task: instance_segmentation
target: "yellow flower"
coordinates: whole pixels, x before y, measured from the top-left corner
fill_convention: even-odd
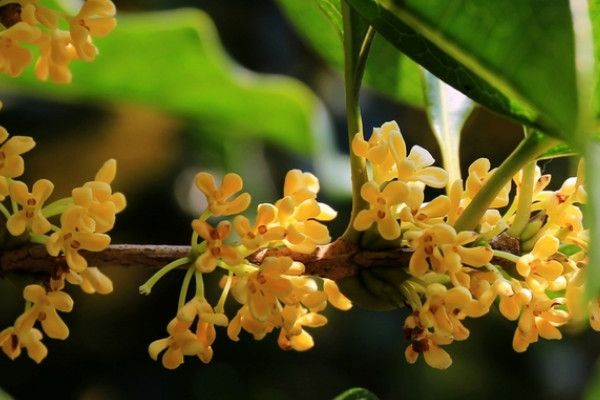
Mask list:
[[[198,316],[196,335],[198,339],[204,347],[204,351],[197,356],[205,363],[209,363],[213,355],[212,345],[216,337],[215,325],[224,326],[228,326],[228,319],[226,315],[221,313],[215,313],[211,305],[203,298],[195,297],[184,305],[178,312],[177,318],[180,322],[187,323],[192,323]]]
[[[7,74],[14,78],[21,74],[24,69],[30,64],[33,59],[33,53],[30,49],[22,47],[20,43],[31,43],[39,37],[41,30],[24,22],[19,22],[0,33],[0,72]]]
[[[157,340],[151,343],[148,349],[150,357],[156,361],[160,353],[166,349],[166,352],[163,354],[162,361],[163,366],[168,369],[175,369],[184,362],[184,355],[195,355],[199,356],[203,354],[205,350],[204,345],[197,335],[190,331],[191,322],[183,322],[175,318],[167,325],[167,330],[169,337]]]
[[[427,286],[426,293],[427,300],[419,310],[419,317],[421,325],[426,328],[434,328],[434,333],[440,336],[451,336],[456,340],[465,340],[469,335],[469,330],[463,326],[460,320],[466,316],[462,311],[471,305],[473,301],[471,294],[467,288],[460,286],[448,289],[443,285],[439,283],[433,283]]]
[[[473,199],[490,177],[495,171],[494,169],[490,171],[490,161],[486,158],[479,158],[470,165],[468,171],[469,174],[466,181],[466,192],[470,199]],[[495,208],[502,207],[508,204],[508,199],[511,186],[510,181],[502,188],[490,205],[491,208]]]
[[[424,183],[429,186],[436,188],[443,188],[446,184],[448,180],[448,173],[442,168],[431,166],[435,161],[429,152],[425,149],[417,145],[413,146],[408,157],[406,151],[406,145],[402,135],[399,131],[389,133],[390,148],[396,164],[398,179],[405,182],[412,181],[419,181]]]
[[[314,341],[311,335],[304,330],[304,326],[311,327],[319,327],[327,324],[327,318],[314,312],[309,312],[303,307],[298,305],[294,306],[290,305],[286,305],[281,312],[283,322],[278,339],[278,344],[282,350],[289,350],[304,351],[314,347]]]
[[[250,205],[251,198],[248,193],[243,193],[230,200],[227,200],[242,189],[243,185],[243,181],[239,175],[231,173],[224,176],[221,186],[217,189],[215,185],[214,178],[208,173],[201,172],[196,175],[195,180],[196,186],[204,193],[207,198],[209,211],[215,216],[240,214]]]
[[[19,181],[15,181],[9,186],[10,194],[12,199],[22,206],[21,210],[10,216],[6,223],[7,228],[12,235],[17,236],[24,232],[29,225],[33,233],[39,234],[43,234],[47,232],[51,229],[51,224],[42,214],[42,206],[52,192],[54,185],[49,180],[41,179],[34,184],[30,193],[26,184]]]
[[[35,143],[31,137],[19,136],[14,136],[8,139],[9,133],[2,127],[0,127],[0,142],[4,142],[0,147],[0,176],[10,178],[14,178],[23,174],[24,170],[24,160],[20,155],[32,149],[35,145]]]
[[[400,129],[395,121],[390,121],[385,123],[380,128],[374,128],[368,141],[365,141],[362,132],[357,133],[352,140],[351,146],[354,153],[359,156],[364,157],[370,161],[371,165],[374,182],[381,184],[394,178],[396,174],[395,161],[390,151],[389,136],[391,132],[400,133]]]
[[[95,293],[104,294],[110,294],[113,290],[113,285],[111,279],[105,275],[96,267],[88,267],[80,273],[81,279],[80,288],[86,293],[91,294]]]
[[[231,229],[231,223],[228,221],[221,221],[214,229],[210,224],[201,219],[197,219],[192,222],[192,226],[194,230],[202,239],[206,240],[206,248],[202,254],[196,259],[195,264],[196,269],[204,273],[211,273],[216,267],[219,258],[231,266],[237,266],[244,258],[231,246],[224,244],[223,241],[229,236]]]
[[[532,291],[536,293],[543,293],[551,282],[555,281],[563,274],[563,267],[561,263],[551,258],[559,250],[559,240],[551,235],[543,235],[536,243],[531,253],[521,256],[517,261],[516,266],[518,273],[526,279],[527,284]]]
[[[446,369],[452,364],[452,360],[449,354],[441,348],[441,345],[446,345],[453,342],[452,336],[441,336],[431,332],[426,328],[422,326],[417,311],[406,318],[403,330],[406,338],[413,342],[405,349],[405,356],[408,363],[412,364],[416,362],[420,354],[423,354],[426,363],[432,367],[438,369]]]
[[[376,183],[372,181],[368,181],[361,187],[361,197],[367,201],[370,206],[370,210],[361,210],[357,215],[353,224],[354,228],[359,231],[365,231],[375,222],[379,232],[382,237],[387,240],[393,240],[398,238],[401,234],[400,227],[396,210],[399,205],[403,203],[408,194],[408,187],[404,182],[396,181],[389,182],[381,191]]]
[[[286,229],[286,236],[284,240],[287,247],[293,251],[304,253],[310,253],[315,250],[317,245],[329,243],[331,240],[327,227],[316,220],[323,215],[321,207],[316,200],[308,199],[296,206],[290,196],[287,196],[274,203],[278,210],[278,223]]]
[[[271,320],[263,321],[259,321],[255,319],[250,310],[248,305],[243,305],[237,312],[235,317],[230,322],[227,328],[227,334],[230,339],[234,341],[239,341],[239,334],[242,329],[253,335],[255,340],[262,340],[266,335],[272,331],[275,325]]]
[[[231,290],[236,300],[242,304],[248,305],[251,316],[258,321],[263,322],[267,321],[273,313],[279,312],[280,306],[280,300],[286,297],[292,290],[292,284],[286,275],[293,266],[293,262],[291,258],[287,257],[266,257],[259,268],[254,271],[240,278],[234,280]]]
[[[17,358],[21,353],[21,348],[26,348],[28,352],[28,356],[39,364],[47,355],[48,351],[44,344],[41,342],[42,334],[37,328],[17,329],[13,327],[9,327],[0,332],[0,345],[7,356],[13,360]]]
[[[87,0],[82,6],[78,14],[68,18],[72,40],[78,55],[81,59],[88,62],[93,60],[97,54],[98,50],[92,43],[91,37],[105,37],[116,25],[116,21],[114,17],[116,11],[113,3],[109,0]]]
[[[327,295],[329,303],[340,310],[347,310],[351,308],[352,304],[350,300],[342,294],[338,286],[335,281],[323,277],[323,290]]]
[[[271,204],[264,203],[259,205],[257,215],[252,227],[249,221],[246,217],[240,215],[236,216],[233,222],[235,228],[241,239],[242,243],[248,250],[253,251],[257,250],[261,246],[274,241],[280,241],[284,239],[286,231],[284,227],[278,225],[277,220],[277,208]]]
[[[99,251],[104,250],[110,243],[110,238],[108,235],[94,232],[94,223],[90,226],[88,221],[84,220],[84,210],[81,206],[73,205],[63,212],[61,216],[61,229],[50,236],[47,241],[46,245],[48,253],[53,256],[57,256],[63,250],[68,266],[77,272],[82,272],[87,266],[87,260],[77,252],[80,250]]]
[[[32,306],[19,317],[15,322],[15,328],[18,330],[23,330],[31,329],[36,320],[41,322],[43,330],[49,337],[57,339],[64,339],[68,337],[69,333],[69,329],[59,316],[57,310],[65,312],[70,312],[73,307],[73,301],[67,293],[60,291],[48,291],[39,285],[33,284],[25,287],[23,292],[23,296],[26,300],[31,302]]]
[[[561,339],[562,335],[558,327],[564,325],[569,322],[570,316],[566,311],[553,308],[564,304],[565,299],[561,298],[550,299],[544,294],[534,294],[530,303],[524,307],[519,320],[518,325],[513,338],[513,349],[518,352],[525,352],[530,344],[536,342],[540,336],[546,339]]]
[[[43,82],[49,78],[52,82],[59,83],[70,83],[72,79],[72,74],[69,68],[70,62],[77,57],[76,52],[72,45],[71,35],[67,32],[58,30],[54,30],[49,32],[43,30],[40,38],[35,42],[39,49],[39,56],[35,64],[34,71],[37,78]]]

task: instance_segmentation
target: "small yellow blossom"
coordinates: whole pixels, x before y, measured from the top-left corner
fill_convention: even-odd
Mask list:
[[[451,336],[456,340],[465,340],[469,335],[468,329],[463,326],[460,320],[466,316],[462,311],[468,307],[473,301],[471,294],[467,288],[460,286],[447,289],[444,285],[437,283],[431,283],[426,290],[426,296],[427,300],[419,310],[419,317],[421,325],[426,328],[433,328],[436,335],[443,336]]]
[[[316,313],[307,311],[304,307],[296,305],[297,306],[286,305],[281,312],[283,322],[278,339],[278,344],[282,350],[287,350],[306,351],[314,346],[314,342],[311,335],[303,329],[306,327],[319,327],[325,325],[327,321],[326,317]]]
[[[375,222],[379,232],[382,237],[387,240],[393,240],[398,238],[401,233],[396,208],[403,203],[408,194],[408,187],[404,182],[396,181],[389,182],[381,191],[376,183],[372,181],[368,181],[361,187],[361,197],[367,201],[370,206],[370,210],[361,210],[357,215],[353,224],[354,228],[359,231],[365,231]]]
[[[240,215],[236,216],[233,222],[235,228],[241,239],[242,243],[248,250],[253,251],[257,250],[261,246],[271,242],[278,242],[285,238],[286,231],[284,227],[277,224],[277,208],[271,204],[264,203],[259,205],[256,218],[252,227],[249,221],[246,217]]]
[[[109,34],[116,25],[116,21],[114,17],[116,11],[113,3],[109,0],[86,0],[83,4],[78,14],[68,18],[73,45],[76,50],[79,57],[84,61],[92,61],[99,52],[92,42],[91,37],[103,37]]]
[[[470,165],[468,171],[469,174],[465,184],[466,188],[466,192],[470,199],[473,199],[490,177],[495,171],[494,169],[490,171],[490,161],[486,158],[479,158]],[[502,207],[508,204],[509,195],[511,186],[510,181],[500,190],[490,205],[491,208],[495,208]]]
[[[207,199],[210,212],[215,216],[240,214],[250,205],[251,198],[248,193],[243,193],[230,200],[228,200],[243,188],[243,181],[239,175],[233,173],[225,174],[221,185],[217,190],[213,176],[207,173],[201,172],[196,175],[195,180],[196,185],[205,195]]]
[[[352,304],[350,300],[345,296],[341,292],[337,284],[332,280],[323,277],[323,289],[326,294],[331,305],[341,310],[347,310],[351,308]]]
[[[64,31],[55,30],[49,32],[43,31],[41,37],[35,42],[39,47],[39,56],[35,64],[34,71],[37,78],[42,81],[49,79],[53,82],[58,83],[70,83],[72,79],[72,74],[69,68],[70,62],[77,57],[76,51],[72,45],[71,35]]]
[[[320,204],[315,200],[309,199],[304,201],[298,205],[295,205],[291,197],[287,196],[274,203],[278,210],[278,220],[280,225],[286,229],[286,235],[284,242],[291,250],[303,253],[310,253],[315,250],[316,246],[329,243],[331,240],[327,227],[316,220],[322,215]]]
[[[417,145],[413,146],[407,157],[406,144],[402,135],[400,132],[392,132],[389,134],[390,148],[396,164],[398,179],[405,182],[412,181],[419,181],[424,183],[429,186],[436,188],[443,188],[446,184],[448,180],[448,173],[442,168],[431,166],[435,161],[429,152],[425,149]]]
[[[11,198],[16,202],[22,206],[22,209],[11,216],[6,223],[7,228],[12,235],[17,236],[23,233],[28,226],[31,227],[32,232],[38,234],[43,234],[47,232],[51,229],[51,223],[42,215],[42,207],[52,192],[54,185],[49,180],[41,179],[34,184],[31,192],[29,192],[26,184],[19,181],[12,182],[9,189]]]
[[[91,294],[95,293],[104,294],[110,294],[113,290],[113,284],[110,278],[105,275],[96,267],[88,267],[80,273],[81,279],[80,288],[86,293]]]
[[[385,123],[380,128],[374,128],[368,141],[365,141],[362,132],[357,133],[352,140],[351,146],[354,153],[359,156],[364,157],[371,162],[372,173],[374,182],[381,184],[392,179],[396,176],[396,168],[394,159],[390,150],[389,139],[390,132],[400,133],[400,129],[395,121],[390,121]]]
[[[9,327],[0,332],[0,345],[7,356],[13,360],[17,358],[21,353],[21,349],[23,348],[27,349],[29,357],[39,364],[47,355],[48,351],[44,344],[41,341],[43,335],[37,328],[17,329],[13,327]]]
[[[0,127],[0,142],[3,142],[0,148],[0,176],[8,178],[14,178],[23,174],[24,170],[24,160],[20,155],[32,149],[35,145],[35,143],[31,137],[19,136],[14,136],[10,138],[8,132],[2,127]]]
[[[406,348],[405,355],[407,362],[411,364],[416,362],[420,354],[423,354],[426,363],[432,367],[438,369],[446,369],[452,364],[452,360],[449,354],[441,348],[441,345],[446,345],[453,342],[452,336],[442,336],[432,333],[421,325],[418,312],[413,312],[405,321],[403,330],[406,338],[413,342]]]
[[[196,269],[204,273],[209,273],[213,271],[217,265],[218,260],[221,259],[228,264],[232,266],[238,265],[243,259],[241,255],[231,246],[224,243],[231,231],[231,223],[228,221],[221,221],[214,229],[210,224],[201,219],[197,219],[192,222],[192,226],[194,230],[202,239],[206,240],[206,250],[196,259],[195,264]]]
[[[24,22],[19,22],[4,31],[0,32],[0,72],[8,75],[14,78],[21,74],[24,69],[33,61],[33,53],[30,49],[22,47],[20,43],[31,43],[39,37],[40,33],[40,29],[32,26]]]
[[[513,347],[515,351],[520,352],[526,351],[529,345],[537,341],[539,336],[546,339],[561,339],[562,335],[558,328],[568,323],[570,319],[569,314],[564,310],[554,308],[565,303],[565,298],[560,298],[550,299],[544,294],[534,294],[530,303],[524,307],[519,320],[518,325],[513,338]]]
[[[518,273],[525,278],[530,289],[536,293],[540,293],[544,292],[550,283],[558,279],[563,272],[563,265],[559,262],[551,258],[558,250],[560,244],[558,239],[551,235],[543,235],[536,243],[531,253],[521,256],[517,261],[516,265]]]
[[[33,305],[19,317],[15,323],[16,330],[24,330],[31,329],[36,320],[41,322],[43,330],[49,337],[57,339],[64,339],[68,337],[69,333],[69,329],[59,316],[57,310],[65,312],[70,312],[73,307],[73,301],[67,293],[60,291],[48,291],[39,285],[32,284],[25,287],[23,293],[23,297]]]
[[[184,362],[184,355],[195,355],[199,356],[203,354],[205,350],[204,345],[197,335],[190,331],[191,322],[185,322],[179,321],[176,317],[167,325],[167,330],[169,337],[157,340],[151,343],[148,349],[150,357],[155,361],[158,359],[158,355],[166,349],[165,353],[163,354],[162,361],[163,366],[168,369],[175,369]]]
[[[77,272],[82,272],[87,266],[87,260],[77,252],[80,250],[99,251],[104,250],[110,243],[110,238],[108,235],[94,232],[95,225],[90,226],[83,218],[85,215],[84,210],[81,206],[73,205],[63,212],[61,216],[61,229],[50,236],[47,241],[46,246],[49,254],[53,256],[58,256],[61,250],[63,250],[68,266]]]

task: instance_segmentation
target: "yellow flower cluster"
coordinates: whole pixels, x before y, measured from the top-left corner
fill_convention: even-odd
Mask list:
[[[190,256],[175,261],[166,266],[141,287],[140,291],[147,294],[159,278],[177,266],[190,264],[182,289],[177,316],[167,325],[168,337],[152,342],[149,347],[149,355],[156,361],[163,350],[162,361],[164,367],[174,369],[182,363],[185,355],[196,356],[205,363],[211,360],[213,353],[211,346],[216,336],[215,325],[227,327],[227,335],[236,342],[243,329],[259,341],[275,329],[279,329],[278,345],[285,350],[307,350],[314,345],[311,335],[303,328],[323,326],[328,319],[320,313],[329,303],[343,311],[351,307],[350,301],[343,296],[334,281],[304,275],[304,265],[286,256],[266,256],[259,262],[251,262],[248,257],[259,251],[275,248],[284,248],[301,253],[311,253],[320,245],[329,243],[331,239],[326,226],[321,223],[335,217],[336,213],[328,206],[316,200],[320,184],[314,175],[293,169],[286,174],[283,197],[273,204],[265,203],[259,205],[253,222],[241,213],[248,209],[251,199],[249,193],[240,193],[243,183],[240,176],[232,173],[225,175],[219,187],[209,173],[199,173],[195,179],[196,186],[207,197],[208,207],[200,217],[192,221],[192,243]],[[203,274],[209,274],[218,269],[226,273],[221,280],[222,295],[214,307],[209,303],[204,294]],[[230,321],[224,311],[225,300],[230,296],[240,304],[234,317]],[[196,292],[191,300],[186,301],[191,276],[195,276]],[[235,216],[232,223],[228,220],[221,220],[217,223],[208,222],[209,217],[222,217]],[[238,235],[239,241],[229,241],[234,232]]]
[[[578,204],[586,202],[581,165],[577,177],[570,178],[556,191],[544,190],[551,180],[535,167],[535,173],[527,175],[522,171],[515,176],[516,194],[511,204],[502,215],[497,208],[508,206],[511,183],[501,188],[480,222],[477,231],[455,231],[454,224],[494,172],[486,158],[478,159],[469,166],[467,180],[447,183],[447,174],[443,169],[432,166],[434,160],[424,148],[414,146],[408,155],[403,137],[396,122],[388,122],[375,129],[367,141],[359,132],[352,142],[352,152],[368,161],[370,180],[363,185],[360,196],[368,203],[368,209],[360,210],[352,226],[358,231],[368,231],[362,236],[373,238],[373,230],[390,245],[406,246],[414,249],[407,270],[411,277],[402,285],[412,312],[404,323],[405,337],[412,342],[406,350],[406,360],[413,364],[421,353],[430,366],[442,369],[452,365],[451,357],[441,346],[469,338],[469,330],[462,324],[466,317],[479,317],[487,313],[496,300],[501,314],[509,320],[518,320],[513,342],[514,351],[524,351],[539,338],[560,339],[559,326],[588,317],[593,328],[600,331],[600,301],[582,304],[584,279],[582,271],[587,263],[587,233],[582,224],[582,214]],[[437,188],[447,187],[448,195],[441,195],[428,202],[423,201],[425,185]],[[524,215],[517,213],[520,196],[529,196],[531,209]],[[511,237],[510,227],[514,225],[523,226]]]
[[[35,76],[41,80],[50,80],[60,83],[67,83],[71,81],[70,62],[76,58],[87,62],[92,61],[99,52],[91,38],[106,36],[116,25],[114,4],[109,0],[86,0],[75,15],[71,15],[62,10],[54,10],[39,4],[39,0],[0,1],[0,72],[13,77],[20,75],[25,68],[31,64],[34,58],[32,47],[38,48],[39,55],[35,64]],[[68,30],[60,29],[62,20],[68,26]]]
[[[111,184],[116,174],[116,160],[109,160],[101,167],[94,180],[74,189],[71,196],[45,205],[55,186],[49,180],[43,179],[36,181],[30,190],[26,184],[16,180],[24,171],[24,161],[21,155],[34,147],[35,143],[31,137],[14,136],[9,138],[5,128],[0,128],[0,199],[10,203],[9,207],[0,202],[0,212],[5,218],[5,229],[19,244],[29,242],[45,245],[49,254],[57,257],[56,265],[47,281],[28,285],[24,288],[23,296],[26,301],[25,311],[16,319],[14,325],[0,332],[0,347],[12,360],[20,355],[22,348],[26,349],[30,358],[39,363],[47,356],[47,349],[41,341],[43,332],[33,326],[39,321],[43,331],[49,338],[66,339],[69,334],[68,328],[56,311],[69,312],[73,307],[73,299],[64,291],[65,281],[80,286],[85,293],[111,293],[113,288],[111,280],[96,268],[88,266],[84,257],[79,254],[79,250],[98,251],[104,250],[110,244],[110,237],[106,234],[114,225],[115,215],[125,208],[125,197],[120,193],[112,193]],[[52,225],[49,219],[60,215],[60,226]],[[10,241],[5,241],[4,246],[10,245]]]

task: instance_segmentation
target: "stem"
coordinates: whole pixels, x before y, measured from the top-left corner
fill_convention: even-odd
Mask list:
[[[455,223],[454,226],[457,232],[467,230],[474,230],[478,225],[480,220],[498,193],[506,183],[510,181],[515,174],[526,164],[533,160],[542,153],[560,142],[558,140],[548,136],[536,133],[532,133],[523,139],[519,145],[499,167],[492,175]]]
[[[184,277],[180,291],[178,302],[178,310],[182,308],[186,302],[187,295],[190,282],[191,282],[191,278],[194,273],[196,270],[194,266],[195,265],[190,265],[188,268]]]
[[[223,290],[220,297],[218,302],[215,308],[215,312],[218,313],[224,313],[224,307],[229,291],[230,290],[233,278],[233,271],[229,271],[227,279],[223,288]]]
[[[72,197],[66,197],[68,198],[63,198],[55,201],[47,205],[42,208],[42,214],[45,218],[49,218],[53,216],[61,214],[70,206],[74,204],[74,201]]]
[[[180,266],[193,261],[188,257],[184,257],[173,261],[163,267],[158,271],[150,278],[139,288],[140,294],[150,294],[152,287],[165,275],[172,270]]]
[[[200,298],[204,298],[204,288],[203,277],[203,273],[197,270],[195,270],[194,277],[195,275],[196,289],[195,297]]]
[[[348,139],[350,144],[356,134],[363,131],[359,102],[359,92],[370,47],[375,31],[369,26],[364,36],[359,41],[354,35],[357,26],[358,16],[346,2],[341,1],[344,35],[344,58],[345,62],[344,69]],[[353,228],[353,221],[360,210],[368,208],[368,203],[361,197],[360,192],[363,185],[368,179],[365,159],[356,155],[350,149],[350,160],[352,187],[352,209],[349,223],[342,237],[346,241],[354,244],[358,243],[361,234]]]
[[[530,220],[535,177],[536,161],[532,161],[523,168],[521,183],[521,187],[518,193],[518,199],[515,217],[511,226],[506,233],[512,237],[518,237],[526,226]]]

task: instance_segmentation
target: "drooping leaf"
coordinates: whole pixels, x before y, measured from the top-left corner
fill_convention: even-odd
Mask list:
[[[344,60],[343,47],[343,32],[340,0],[276,0],[294,26],[310,45],[319,53],[321,57],[339,71],[343,71]],[[423,107],[424,103],[419,68],[414,62],[400,52],[390,43],[382,37],[375,35],[364,75],[364,84],[380,92],[397,100],[416,106]]]
[[[460,138],[463,126],[474,107],[474,103],[467,97],[450,86],[446,84],[424,69],[423,74],[425,94],[427,105],[426,111],[432,130],[440,148],[443,160],[444,167],[449,172],[449,186],[456,180],[461,178],[460,153]]]
[[[508,117],[536,127],[549,134],[568,140],[577,130],[579,108],[574,55],[574,36],[568,0],[547,2],[543,0],[466,0],[450,2],[439,0],[348,0],[379,32],[399,49],[432,73],[481,104]]]
[[[379,400],[379,398],[367,389],[361,388],[352,388],[335,397],[333,400]]]
[[[267,140],[296,153],[307,154],[313,151],[313,125],[319,103],[316,97],[306,86],[288,77],[256,74],[235,63],[222,49],[213,23],[205,13],[195,8],[118,16],[118,26],[109,36],[95,41],[101,52],[92,63],[72,62],[73,82],[68,85],[58,85],[47,82],[37,82],[30,67],[17,79],[0,77],[0,85],[33,91],[62,99],[87,99],[97,101],[134,102],[156,107],[183,116],[196,123],[198,133],[206,135],[248,135]]]

